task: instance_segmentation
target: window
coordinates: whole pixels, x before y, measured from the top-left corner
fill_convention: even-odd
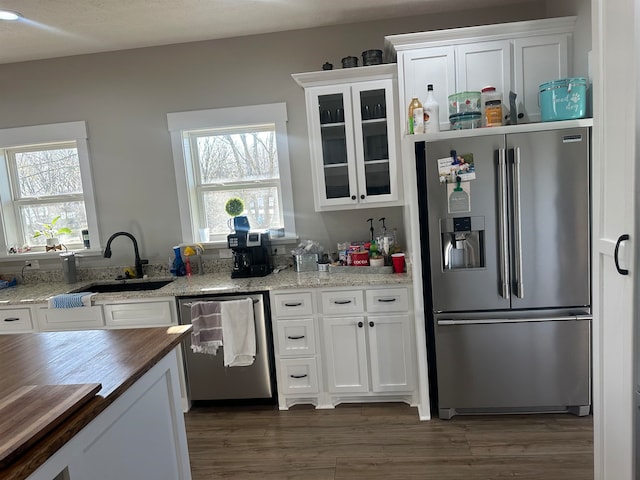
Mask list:
[[[83,121],[68,123],[6,129],[0,130],[0,153],[1,161],[0,197],[2,204],[3,251],[6,255],[24,251],[23,246],[29,245],[32,252],[45,251],[46,235],[34,237],[34,232],[43,230],[43,226],[55,222],[54,231],[64,227],[69,229],[72,233],[54,234],[69,250],[82,246],[82,229],[89,229],[94,248],[99,246],[86,139],[86,127]]]
[[[226,237],[232,230],[229,216],[225,211],[225,204],[230,198],[237,197],[243,201],[251,229],[266,229],[284,231],[287,237],[295,236],[294,222],[286,130],[286,104],[271,104],[251,107],[241,107],[168,114],[179,194],[183,239],[185,243],[195,241],[226,242]]]

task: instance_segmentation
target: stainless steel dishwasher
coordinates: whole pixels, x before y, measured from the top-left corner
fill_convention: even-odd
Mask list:
[[[269,299],[267,294],[261,292],[248,294],[237,293],[226,295],[208,295],[178,298],[180,324],[191,324],[191,304],[200,301],[224,301],[249,298],[253,298],[256,339],[256,356],[252,365],[240,367],[224,367],[222,346],[216,355],[194,353],[191,348],[191,340],[189,336],[183,341],[183,349],[188,395],[190,401],[220,401],[229,404],[233,401],[269,403],[276,403],[273,345],[270,316]]]

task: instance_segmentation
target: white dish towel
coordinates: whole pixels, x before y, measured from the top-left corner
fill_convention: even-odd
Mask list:
[[[254,316],[253,300],[249,298],[238,300],[231,300],[220,302],[221,306],[222,328],[224,347],[224,366],[247,366],[253,363],[256,353],[255,323]]]

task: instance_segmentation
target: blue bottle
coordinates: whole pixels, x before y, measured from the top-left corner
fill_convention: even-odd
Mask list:
[[[177,276],[185,276],[186,272],[186,267],[182,259],[179,245],[173,248],[175,256],[172,267],[171,272]]]

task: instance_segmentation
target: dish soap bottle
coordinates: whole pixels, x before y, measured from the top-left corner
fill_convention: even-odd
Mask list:
[[[421,103],[417,97],[413,97],[408,109],[408,127],[407,134],[417,134],[424,133],[423,112],[423,108]]]
[[[439,114],[439,105],[435,98],[432,84],[427,84],[427,96],[423,105],[423,114],[424,118],[423,122],[424,126],[424,133],[434,133],[440,131]]]
[[[173,263],[171,270],[171,274],[172,273],[177,276],[185,276],[186,272],[186,268],[181,256],[180,247],[178,246],[173,247],[175,257]]]

